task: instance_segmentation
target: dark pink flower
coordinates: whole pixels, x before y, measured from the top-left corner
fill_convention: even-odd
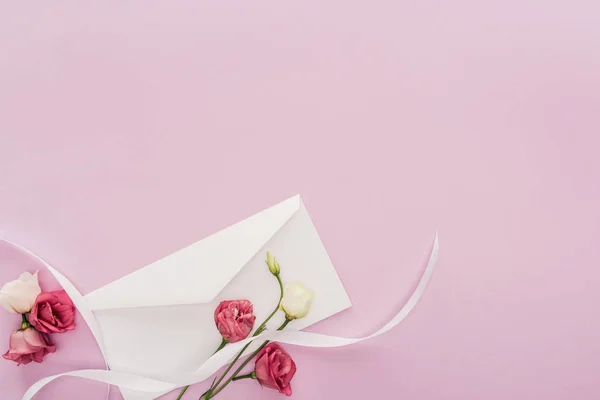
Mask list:
[[[255,366],[255,372],[256,379],[260,382],[262,386],[278,390],[281,393],[291,397],[292,391],[290,383],[296,371],[296,367],[295,363],[289,355],[275,343],[270,343],[258,353]]]
[[[35,303],[29,315],[29,322],[39,331],[45,333],[61,333],[75,329],[75,308],[72,301],[64,290],[40,293],[37,297]]]
[[[20,330],[13,333],[10,338],[10,348],[3,356],[3,358],[16,362],[18,365],[23,364],[27,364],[33,361],[39,363],[41,363],[46,354],[55,352],[56,348],[50,341],[48,335],[37,331],[34,327],[30,327],[23,330]]]
[[[234,343],[243,340],[249,335],[253,328],[256,318],[253,314],[253,306],[251,302],[247,300],[235,300],[231,301],[224,301],[219,304],[215,311],[214,317],[216,326],[218,330],[226,341],[230,343]]]

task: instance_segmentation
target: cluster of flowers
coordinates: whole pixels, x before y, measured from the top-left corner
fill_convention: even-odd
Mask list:
[[[255,351],[225,380],[232,369],[250,345],[250,342],[241,350],[219,378],[215,378],[210,388],[201,396],[200,400],[207,400],[213,398],[225,388],[230,382],[242,379],[256,379],[261,386],[277,390],[281,393],[289,396],[293,393],[290,383],[296,371],[296,364],[289,354],[277,344],[266,341]],[[300,283],[289,283],[284,287],[280,275],[281,268],[278,262],[271,254],[267,252],[266,262],[270,272],[274,275],[279,284],[280,290],[279,302],[271,314],[258,327],[254,332],[253,336],[257,336],[266,330],[268,321],[281,309],[285,314],[285,320],[278,330],[282,330],[292,321],[306,316],[312,304],[314,292]],[[222,343],[215,352],[218,352],[229,343],[234,343],[246,339],[254,328],[256,318],[253,313],[253,304],[247,300],[228,300],[220,303],[216,309],[214,315],[215,324],[222,337]],[[255,362],[253,371],[243,374],[242,370],[253,358]],[[181,399],[188,387],[184,387],[177,400]]]
[[[16,280],[5,284],[0,290],[0,304],[3,308],[12,313],[22,314],[22,321],[20,329],[12,333],[9,343],[9,350],[3,355],[4,359],[14,361],[18,365],[33,362],[41,363],[46,354],[55,352],[56,348],[50,340],[49,334],[62,333],[75,329],[75,308],[71,300],[65,291],[42,292],[38,280],[37,272],[33,274],[25,272]]]

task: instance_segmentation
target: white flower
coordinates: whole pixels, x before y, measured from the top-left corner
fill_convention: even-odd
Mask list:
[[[0,305],[10,312],[24,314],[30,312],[34,304],[37,297],[41,292],[41,291],[38,281],[37,271],[34,275],[28,272],[24,272],[17,280],[6,283],[0,290]]]
[[[281,302],[281,309],[286,313],[286,317],[288,320],[299,319],[305,317],[311,306],[314,296],[314,291],[305,288],[303,284],[294,282],[292,283],[288,283],[285,288],[284,295]]]

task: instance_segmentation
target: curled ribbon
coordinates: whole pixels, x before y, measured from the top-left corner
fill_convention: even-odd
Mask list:
[[[396,326],[406,318],[416,305],[422,296],[431,277],[438,259],[439,247],[437,232],[426,268],[418,284],[409,299],[399,312],[385,326],[368,336],[359,338],[346,338],[295,330],[291,330],[267,332],[257,336],[227,346],[204,362],[195,372],[159,380],[133,374],[109,370],[107,364],[107,370],[79,370],[47,377],[40,380],[31,386],[24,395],[22,400],[29,400],[47,384],[61,377],[79,377],[117,386],[121,389],[145,393],[154,398],[180,387],[204,381],[215,373],[222,367],[230,362],[235,355],[248,343],[255,340],[268,340],[300,346],[323,348],[347,346],[382,335]],[[16,247],[44,264],[55,277],[72,299],[97,341],[104,356],[105,351],[100,329],[93,313],[89,308],[84,298],[69,280],[57,271],[41,258],[23,247],[8,240],[0,239]]]

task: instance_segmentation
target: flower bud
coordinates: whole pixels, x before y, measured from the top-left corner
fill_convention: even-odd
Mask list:
[[[267,264],[270,271],[273,275],[278,275],[280,272],[280,267],[278,263],[275,258],[274,258],[270,252],[267,252]]]

